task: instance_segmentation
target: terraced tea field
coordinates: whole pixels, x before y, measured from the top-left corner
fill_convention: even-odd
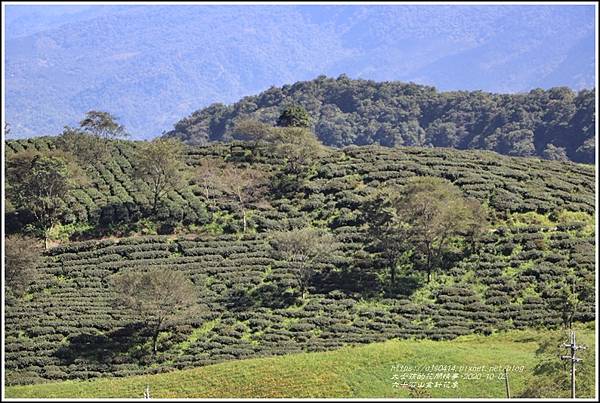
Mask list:
[[[26,296],[6,300],[6,380],[9,385],[112,376],[140,375],[215,364],[233,360],[329,350],[399,338],[442,340],[473,334],[489,334],[499,330],[560,327],[565,319],[560,291],[574,280],[580,301],[575,321],[588,322],[595,318],[594,262],[594,168],[577,164],[504,157],[487,152],[407,148],[390,149],[372,146],[330,150],[300,188],[292,192],[268,194],[268,200],[249,209],[250,230],[242,235],[238,210],[226,203],[215,204],[205,200],[201,181],[192,179],[188,186],[171,193],[159,216],[188,227],[185,233],[115,238],[64,243],[47,251],[40,268],[41,274]],[[367,192],[384,184],[399,183],[415,175],[445,177],[469,195],[488,205],[495,216],[491,230],[484,236],[477,252],[455,262],[426,285],[417,273],[400,272],[397,289],[390,290],[367,250],[366,224],[360,208]],[[170,325],[160,335],[158,356],[149,355],[149,336],[141,321],[114,305],[109,276],[119,272],[147,270],[150,266],[181,271],[192,280],[199,292],[199,310]],[[149,215],[149,189],[131,178],[129,158],[136,143],[120,142],[114,160],[91,171],[92,185],[78,190],[70,200],[71,214],[64,221],[100,227],[136,221]],[[339,249],[320,264],[305,299],[300,298],[289,263],[275,259],[268,244],[272,230],[305,225],[327,228],[334,235]],[[278,162],[264,150],[236,143],[188,149],[187,162],[193,166],[208,157],[221,157],[237,164],[275,172]],[[7,142],[9,152],[52,147],[52,139]],[[17,225],[20,217],[12,215],[12,225]]]

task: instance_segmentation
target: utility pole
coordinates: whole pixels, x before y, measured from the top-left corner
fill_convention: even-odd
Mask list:
[[[577,345],[576,342],[575,332],[571,330],[570,335],[570,343],[565,343],[561,346],[570,350],[570,355],[564,355],[559,357],[563,360],[569,360],[571,363],[571,370],[570,374],[571,378],[571,398],[575,398],[576,394],[575,390],[575,375],[576,369],[575,365],[583,360],[576,357],[576,351],[586,349],[587,347],[583,345]]]
[[[508,373],[506,368],[504,368],[504,374],[505,386],[507,398],[510,398],[510,387],[509,382]]]

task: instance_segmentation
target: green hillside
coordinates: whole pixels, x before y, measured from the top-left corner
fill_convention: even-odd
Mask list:
[[[595,163],[595,137],[595,90],[573,91],[565,86],[546,90],[538,89],[518,94],[500,94],[477,91],[438,92],[434,87],[394,81],[353,80],[342,74],[336,79],[322,76],[310,81],[302,81],[280,87],[272,87],[257,95],[245,97],[231,105],[215,104],[196,111],[178,122],[166,136],[179,138],[190,145],[205,144],[209,142],[231,140],[236,122],[245,119],[253,119],[270,124],[275,123],[283,107],[293,103],[303,106],[311,116],[313,129],[323,144],[336,147],[375,144],[391,147],[398,146],[445,147],[490,150],[506,155],[517,156],[536,156],[547,159],[560,159],[586,163]]]
[[[253,359],[229,362],[195,369],[176,371],[165,374],[136,376],[119,379],[101,379],[89,381],[70,381],[37,385],[7,387],[6,397],[19,398],[140,398],[148,385],[152,398],[366,398],[437,397],[502,398],[506,397],[502,370],[509,367],[509,378],[512,398],[520,396],[527,385],[542,381],[533,373],[537,360],[535,353],[539,341],[548,332],[513,331],[491,336],[463,336],[451,341],[397,340],[357,347],[346,347],[332,352],[295,354],[282,357]],[[407,380],[413,374],[435,377],[458,374],[454,381],[432,381],[430,386],[426,381],[416,382],[413,390],[403,385],[413,382]],[[594,330],[579,330],[579,340],[594,349]],[[594,373],[594,360],[580,364],[580,371]],[[591,386],[583,383],[579,387],[584,390]],[[593,397],[584,392],[577,397]]]
[[[252,210],[250,224],[258,233],[295,224],[300,220],[324,223],[332,228],[353,225],[348,220],[355,215],[361,199],[367,192],[383,184],[401,183],[411,176],[436,176],[448,179],[461,188],[466,195],[487,203],[505,219],[509,213],[536,212],[544,215],[562,209],[594,215],[594,167],[584,165],[554,161],[544,161],[534,158],[509,158],[487,151],[461,151],[444,148],[394,147],[364,146],[329,150],[328,154],[320,158],[301,187],[291,192],[271,192],[269,206],[256,205]],[[135,222],[150,215],[150,193],[148,184],[132,179],[133,159],[136,142],[119,141],[115,143],[117,150],[107,162],[95,164],[89,172],[91,183],[65,197],[71,212],[60,219],[62,223],[89,223],[95,227],[111,227],[115,233],[119,224]],[[185,186],[169,193],[157,215],[160,220],[201,226],[209,224],[213,232],[235,233],[240,227],[233,207],[221,202],[218,206],[206,204],[201,179],[196,179]],[[191,168],[210,158],[219,158],[241,166],[255,167],[268,173],[276,173],[286,162],[251,144],[242,141],[198,147],[188,147],[186,161]],[[7,141],[7,156],[27,150],[46,150],[54,148],[55,137],[42,137],[37,139]],[[16,230],[28,222],[26,214],[17,215],[7,208],[7,227]]]
[[[38,277],[24,296],[7,298],[5,323],[6,381],[9,385],[61,380],[144,374],[194,367],[245,358],[331,350],[350,345],[380,342],[394,338],[449,339],[474,333],[489,334],[499,330],[562,326],[565,312],[560,291],[573,281],[580,302],[574,320],[587,323],[595,318],[594,261],[594,167],[572,163],[500,156],[492,152],[421,148],[350,147],[328,150],[309,171],[304,181],[289,184],[277,172],[285,162],[257,144],[233,143],[187,148],[186,161],[191,168],[210,157],[223,159],[237,166],[250,166],[273,174],[267,196],[249,206],[247,231],[243,233],[240,211],[232,202],[206,200],[201,178],[193,175],[184,186],[174,190],[153,217],[148,185],[132,178],[133,153],[138,143],[120,141],[109,162],[89,168],[90,182],[66,196],[70,211],[51,232],[57,245],[45,252]],[[464,194],[489,205],[491,225],[474,253],[454,254],[428,284],[419,272],[401,269],[396,287],[390,287],[386,269],[370,249],[364,203],[372,192],[386,184],[401,184],[413,176],[445,177],[459,187]],[[199,310],[167,326],[160,334],[158,354],[152,357],[148,333],[141,319],[115,306],[109,279],[115,273],[145,270],[154,267],[183,272],[199,291]],[[339,250],[318,264],[306,298],[302,298],[289,263],[274,256],[268,240],[273,231],[307,225],[328,230],[334,235]],[[53,138],[7,142],[8,155],[28,149],[44,150],[55,147]],[[23,231],[28,220],[26,212],[7,209],[7,231]]]

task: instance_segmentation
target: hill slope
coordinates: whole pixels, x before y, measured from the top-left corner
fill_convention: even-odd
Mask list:
[[[504,367],[516,369],[508,371],[513,396],[518,396],[527,384],[535,381],[532,371],[536,361],[534,353],[544,332],[521,331],[484,337],[464,336],[452,341],[392,341],[322,353],[306,353],[274,358],[252,359],[213,365],[197,369],[177,371],[166,374],[130,377],[122,379],[106,379],[87,382],[66,382],[29,386],[7,387],[6,397],[19,398],[138,398],[149,384],[152,398],[375,398],[434,397],[505,398],[504,382],[500,376]],[[402,366],[413,367],[446,366],[487,367],[484,372],[463,370],[448,371],[448,375],[459,374],[456,387],[444,387],[444,382],[433,382],[432,387],[418,389],[419,395],[393,383],[402,384],[401,376],[414,373],[435,375],[435,371],[410,370],[402,371],[393,369]],[[594,336],[592,330],[580,330],[578,339],[594,350]],[[593,372],[594,361],[579,364],[591,367]]]
[[[500,329],[561,326],[563,313],[558,291],[573,278],[581,302],[575,320],[586,322],[594,319],[594,167],[563,162],[504,157],[490,152],[368,146],[329,150],[297,191],[269,193],[266,202],[250,207],[249,232],[242,235],[239,211],[229,204],[212,205],[204,199],[201,183],[191,179],[189,186],[170,193],[158,219],[189,232],[64,243],[48,251],[40,267],[42,273],[26,296],[6,300],[6,364],[8,384],[127,375],[205,365],[234,359],[334,349],[345,345],[375,342],[397,337],[447,339],[471,333],[487,333]],[[441,176],[454,182],[466,194],[488,204],[495,214],[494,227],[483,239],[478,251],[448,262],[448,268],[426,284],[418,273],[400,272],[398,288],[386,287],[387,277],[366,246],[368,241],[362,209],[365,195],[382,184],[401,183],[415,175]],[[113,292],[108,285],[109,276],[118,271],[147,269],[150,265],[184,272],[199,289],[203,311],[171,325],[161,336],[156,360],[148,354],[148,338],[138,319],[111,306]],[[104,228],[122,236],[149,216],[148,187],[130,179],[132,153],[137,143],[120,141],[113,160],[92,170],[92,184],[78,190],[69,202],[72,214],[63,220],[77,226],[87,222],[91,237]],[[330,229],[341,249],[319,266],[306,300],[301,300],[289,263],[274,258],[267,242],[273,230],[308,225]],[[277,170],[282,161],[247,143],[230,143],[188,148],[188,164],[195,165],[208,157],[220,157],[238,165],[257,167],[268,173]],[[32,140],[7,142],[9,154],[28,148],[46,149],[54,146],[51,137]],[[20,217],[12,212],[7,222],[18,230]]]
[[[595,91],[583,91],[576,93],[567,88],[553,88],[547,91],[535,90],[525,94],[495,94],[478,91],[438,92],[432,87],[396,82],[379,82],[363,80],[351,80],[343,75],[335,79],[321,76],[311,81],[298,82],[278,88],[274,87],[255,96],[246,97],[231,105],[215,104],[194,113],[178,122],[166,136],[177,137],[190,144],[205,144],[211,141],[231,140],[234,122],[248,118],[275,124],[282,108],[288,104],[299,104],[306,108],[313,120],[313,130],[324,144],[336,147],[352,145],[380,144],[386,146],[427,146],[493,150],[502,154],[520,156],[534,155],[551,159],[569,159],[579,162],[593,163],[595,159]],[[554,152],[558,146],[563,152]]]
[[[56,134],[67,124],[74,125],[90,108],[115,113],[137,138],[150,138],[168,129],[181,117],[213,102],[233,102],[243,96],[261,91],[271,86],[308,79],[323,74],[334,76],[345,73],[355,77],[379,80],[402,80],[430,84],[444,90],[462,89],[510,92],[567,85],[575,90],[594,86],[594,9],[592,5],[462,6],[361,6],[357,5],[335,6],[125,6],[98,5],[52,12],[51,6],[44,6],[44,12],[34,6],[7,5],[6,78],[6,117],[16,135],[23,137]]]

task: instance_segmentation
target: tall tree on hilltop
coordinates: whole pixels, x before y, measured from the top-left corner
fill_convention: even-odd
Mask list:
[[[113,146],[112,141],[121,138],[126,138],[128,134],[123,126],[117,123],[117,118],[107,112],[97,111],[89,111],[79,123],[79,127],[75,127],[65,126],[62,133],[58,136],[55,143],[57,148],[64,151],[72,154],[79,162],[83,166],[89,166],[99,162],[105,162],[111,155],[110,151]]]
[[[128,134],[123,126],[117,123],[117,118],[111,114],[107,112],[91,110],[87,112],[84,118],[79,123],[80,127],[83,131],[91,134],[103,139],[108,140],[116,139],[126,137],[129,135]]]

